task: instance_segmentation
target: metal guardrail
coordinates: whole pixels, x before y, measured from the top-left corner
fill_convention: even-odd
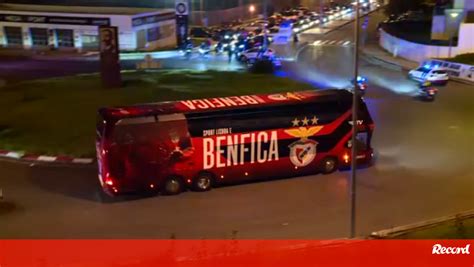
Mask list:
[[[371,233],[370,238],[377,239],[381,239],[394,237],[402,235],[408,233],[412,232],[426,229],[434,227],[440,224],[454,221],[458,220],[462,220],[474,218],[474,210],[470,210],[465,212],[433,219],[407,225],[400,226]]]

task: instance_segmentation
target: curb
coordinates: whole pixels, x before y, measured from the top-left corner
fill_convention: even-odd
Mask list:
[[[91,158],[78,158],[67,156],[58,156],[38,155],[27,153],[16,151],[0,150],[0,158],[4,158],[11,159],[28,162],[49,163],[75,164],[84,165],[92,164],[95,160]]]
[[[474,218],[474,209],[469,211],[463,212],[457,214],[445,216],[438,218],[419,222],[407,225],[395,227],[390,229],[387,229],[371,233],[369,238],[377,239],[381,239],[393,237],[417,230],[421,230],[433,227],[441,223],[462,219]]]

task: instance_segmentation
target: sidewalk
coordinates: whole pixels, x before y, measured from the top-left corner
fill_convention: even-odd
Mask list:
[[[13,49],[9,48],[7,49],[0,49],[0,58],[21,59],[27,59],[50,60],[79,60],[98,59],[98,52],[83,52],[69,51],[47,50],[39,50]]]
[[[383,64],[391,65],[395,67],[399,67],[404,70],[410,70],[415,68],[419,66],[419,62],[410,61],[399,57],[395,57],[376,44],[367,44],[363,49],[362,53],[366,56],[373,60],[378,61]]]
[[[13,49],[0,49],[0,58],[9,59],[26,59],[58,61],[66,60],[71,61],[99,61],[100,56],[98,51],[86,51],[82,52],[70,51],[46,50],[35,50]],[[179,56],[179,50],[163,50],[159,51],[120,52],[120,60],[144,60],[146,55],[150,55],[155,59],[164,59]]]

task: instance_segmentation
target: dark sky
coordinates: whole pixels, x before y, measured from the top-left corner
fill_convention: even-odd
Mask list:
[[[7,3],[28,4],[41,4],[64,5],[73,5],[96,6],[124,6],[147,7],[165,7],[165,3],[169,8],[170,4],[173,6],[174,0],[113,0],[4,0],[3,2]]]

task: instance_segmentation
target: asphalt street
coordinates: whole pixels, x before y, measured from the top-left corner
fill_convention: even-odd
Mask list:
[[[0,238],[254,238],[319,239],[348,237],[349,231],[349,172],[339,172],[329,175],[318,175],[218,188],[206,193],[187,192],[178,196],[123,200],[115,203],[100,203],[96,194],[98,184],[96,167],[35,166],[1,161],[0,166],[0,186],[3,190],[6,203],[0,213]],[[357,235],[363,236],[377,230],[474,209],[474,133],[472,101],[474,97],[474,86],[452,82],[441,88],[436,102],[429,103],[416,100],[416,84],[406,79],[406,72],[375,65],[362,59],[361,71],[369,80],[369,90],[365,98],[376,125],[373,143],[377,157],[375,166],[358,171],[357,190]],[[348,85],[352,71],[352,50],[344,42],[353,40],[351,25],[325,35],[309,35],[301,37],[310,42],[322,41],[300,51],[297,62],[293,63],[280,74],[303,79],[324,87],[343,87]],[[369,32],[373,32],[375,19],[370,21]],[[325,40],[343,41],[337,42],[318,45]],[[368,35],[368,42],[375,37]]]

